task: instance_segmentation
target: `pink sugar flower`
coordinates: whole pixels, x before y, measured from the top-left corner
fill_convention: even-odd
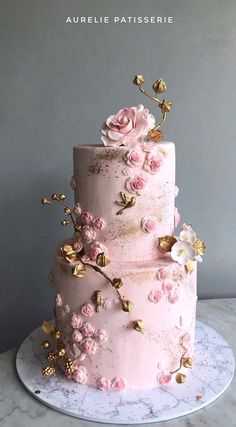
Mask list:
[[[157,219],[153,216],[144,216],[141,221],[141,227],[142,231],[149,233],[155,231],[157,228]]]
[[[95,331],[94,327],[88,322],[84,322],[80,330],[81,330],[82,335],[85,337],[90,337],[94,335]]]
[[[73,209],[73,214],[76,216],[80,216],[82,211],[81,207],[79,203],[76,203],[76,204]]]
[[[154,290],[150,290],[152,291],[150,292],[148,297],[151,302],[158,303],[161,299],[163,296],[163,292],[161,290],[157,289],[152,289]]]
[[[127,179],[125,185],[126,189],[132,194],[141,195],[145,189],[146,187],[147,182],[147,178],[142,175],[135,175],[128,178]]]
[[[105,221],[101,218],[97,217],[92,220],[92,225],[96,231],[99,231],[104,229],[105,227]]]
[[[90,256],[91,260],[96,261],[97,256],[101,253],[103,253],[107,254],[107,250],[105,246],[96,241],[97,242],[94,242],[90,248]]]
[[[86,243],[91,243],[96,237],[96,233],[93,228],[89,225],[84,225],[81,230],[81,234],[83,239]]]
[[[171,292],[173,290],[174,284],[171,280],[165,279],[167,280],[164,280],[162,284],[162,288],[165,294],[169,294],[169,292]]]
[[[124,159],[128,166],[133,167],[138,167],[142,166],[144,159],[143,154],[140,150],[132,149],[128,151],[127,151],[124,157]]]
[[[85,367],[81,365],[79,365],[74,373],[72,374],[72,378],[77,382],[81,384],[85,384],[87,381],[87,371]]]
[[[91,214],[87,211],[83,211],[81,215],[81,220],[84,225],[88,225],[92,222],[93,218]]]
[[[77,343],[82,341],[83,337],[83,336],[78,329],[75,329],[72,335],[72,340]]]
[[[169,372],[163,372],[158,376],[158,380],[161,385],[166,385],[170,383],[172,376]]]
[[[94,312],[94,308],[91,304],[87,303],[83,305],[81,309],[81,313],[86,317],[90,317],[93,316]]]
[[[97,388],[103,391],[109,391],[111,388],[111,382],[110,380],[103,377],[99,377],[96,381],[96,384]]]
[[[140,106],[126,108],[119,110],[118,113],[107,118],[106,122],[102,124],[101,130],[102,134],[103,134],[101,138],[105,146],[117,146],[124,145],[130,147],[137,144],[137,142],[141,142],[143,139],[154,126],[155,122],[155,117],[142,105],[138,105]]]
[[[80,344],[80,348],[83,354],[84,353],[90,355],[94,355],[96,353],[97,349],[97,344],[94,340],[93,338],[89,337],[83,339]]]
[[[163,161],[163,159],[160,153],[156,152],[151,152],[147,154],[146,159],[143,166],[145,170],[151,174],[153,174],[157,173],[160,169],[162,165]]]
[[[60,294],[58,293],[57,292],[55,299],[55,305],[58,306],[62,306],[62,298]]]
[[[158,280],[162,280],[166,279],[170,277],[170,269],[167,267],[160,267],[157,272],[157,278]]]
[[[76,252],[80,252],[83,248],[83,244],[80,238],[78,237],[76,237],[72,243],[73,248],[75,251]]]
[[[171,291],[168,296],[168,300],[171,304],[175,304],[178,300],[179,299],[179,295],[177,291]]]
[[[111,386],[114,391],[123,391],[126,387],[126,382],[124,378],[120,377],[116,377],[112,379]]]
[[[108,336],[107,332],[103,329],[98,329],[95,334],[96,339],[97,337],[98,342],[102,343],[107,342],[108,338]]]
[[[70,321],[70,325],[75,329],[79,329],[82,325],[83,322],[81,317],[77,314],[73,312],[71,315]]]

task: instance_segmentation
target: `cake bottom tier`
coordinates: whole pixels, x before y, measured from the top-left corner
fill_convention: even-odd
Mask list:
[[[76,277],[73,273],[77,263],[69,263],[58,253],[55,258],[52,279],[56,292],[55,309],[56,328],[61,332],[60,338],[57,342],[57,349],[63,347],[66,355],[58,359],[62,368],[67,376],[80,383],[84,383],[105,390],[142,389],[155,387],[166,384],[175,378],[179,381],[183,381],[183,375],[191,364],[193,359],[196,310],[196,262],[192,272],[187,272],[185,268],[168,258],[156,261],[133,263],[112,263],[100,270],[109,278],[94,270],[95,264],[87,266],[84,277]],[[123,285],[117,290],[111,283],[117,287],[121,284],[118,279],[122,280]]]

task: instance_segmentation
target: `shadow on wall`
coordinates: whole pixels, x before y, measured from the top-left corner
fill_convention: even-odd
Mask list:
[[[40,204],[41,197],[48,194],[48,190],[57,182],[61,182],[61,176],[41,177],[36,181],[28,183],[24,188],[24,198],[20,193],[10,194],[7,201],[5,197],[5,210],[6,214],[2,226],[1,239],[3,251],[4,262],[2,266],[0,294],[1,301],[0,326],[1,341],[0,346],[0,353],[20,343],[29,332],[41,323],[43,319],[49,319],[53,317],[54,291],[48,279],[53,260],[53,253],[57,244],[66,237],[64,231],[59,224],[62,214],[61,210],[52,206],[45,207]],[[65,232],[71,233],[68,228]]]

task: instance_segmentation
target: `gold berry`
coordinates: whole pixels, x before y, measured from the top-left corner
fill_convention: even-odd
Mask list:
[[[41,348],[43,349],[47,349],[51,346],[50,345],[49,341],[43,341],[41,345]]]
[[[61,201],[65,200],[66,198],[67,197],[63,194],[59,194],[59,196],[58,196]]]
[[[61,332],[59,330],[55,330],[54,334],[53,334],[55,339],[58,339],[56,340],[60,339],[61,335]]]
[[[57,357],[55,353],[53,352],[49,352],[47,355],[47,359],[52,362],[53,361],[55,361]]]
[[[65,355],[65,349],[64,348],[60,348],[57,353],[57,356],[60,357],[64,357]]]
[[[54,376],[56,371],[54,366],[53,365],[49,365],[45,367],[42,370],[42,374],[45,376]]]
[[[184,383],[186,379],[186,375],[182,373],[178,373],[175,378],[175,379],[178,384],[180,384]]]

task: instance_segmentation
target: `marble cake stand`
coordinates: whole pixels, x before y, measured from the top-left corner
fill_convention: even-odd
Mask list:
[[[185,384],[174,383],[165,387],[138,391],[128,390],[124,392],[102,392],[85,385],[77,384],[73,381],[69,381],[61,376],[47,378],[42,377],[41,370],[45,362],[45,352],[41,350],[40,344],[46,338],[39,327],[33,331],[25,340],[17,352],[16,365],[19,376],[26,389],[44,404],[63,413],[79,418],[98,422],[118,424],[130,424],[147,423],[168,420],[188,414],[201,409],[215,400],[224,392],[229,385],[233,377],[235,364],[232,351],[226,341],[213,329],[198,321],[196,328],[196,362],[192,370],[189,370]]]

